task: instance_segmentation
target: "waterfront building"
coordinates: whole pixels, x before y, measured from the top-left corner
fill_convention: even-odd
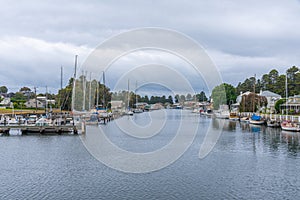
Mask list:
[[[290,114],[299,114],[300,112],[300,95],[295,95],[290,97],[289,96],[287,103],[282,104],[281,106],[281,110],[285,110],[287,105],[287,108]]]
[[[28,108],[37,108],[35,107],[40,108],[44,108],[45,106],[45,104],[39,100],[32,99],[28,100],[26,103],[25,101],[25,106]]]
[[[259,95],[262,96],[266,97],[268,102],[267,106],[267,110],[271,113],[275,113],[275,104],[280,98],[281,100],[281,96],[278,94],[274,93],[270,91],[263,91],[261,90]]]

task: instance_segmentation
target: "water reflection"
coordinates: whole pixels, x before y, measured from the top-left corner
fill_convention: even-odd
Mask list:
[[[212,123],[214,128],[222,128],[223,134],[221,140],[223,140],[218,142],[222,147],[222,149],[227,149],[240,148],[240,145],[256,153],[258,150],[264,153],[268,152],[273,155],[286,154],[295,157],[300,155],[300,133],[298,132],[283,131],[281,128],[276,128],[268,127],[264,125],[255,125],[247,123],[227,120],[223,121],[224,125],[225,126],[221,127],[221,120],[225,119],[212,119]],[[229,132],[234,133],[234,135],[230,135]]]

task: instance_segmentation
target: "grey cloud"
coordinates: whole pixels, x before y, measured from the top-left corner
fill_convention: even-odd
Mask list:
[[[256,0],[249,2],[229,0],[225,1],[216,0],[210,1],[137,1],[69,1],[65,0],[43,1],[32,1],[18,1],[0,2],[0,22],[1,26],[0,39],[0,63],[1,79],[4,84],[8,79],[1,73],[12,74],[16,71],[22,71],[25,66],[33,72],[37,73],[36,77],[42,77],[46,75],[41,68],[47,69],[50,76],[57,77],[55,67],[70,66],[66,72],[68,77],[72,73],[75,54],[80,54],[81,63],[91,50],[106,39],[125,30],[141,27],[159,27],[173,29],[183,33],[194,39],[210,52],[219,52],[211,55],[223,75],[224,80],[236,85],[238,81],[234,79],[235,71],[244,71],[237,77],[244,78],[254,73],[248,67],[253,67],[259,73],[264,73],[270,69],[276,67],[283,71],[292,65],[299,65],[300,61],[300,26],[299,22],[300,14],[300,1],[292,0],[288,1],[272,0],[260,1]],[[15,44],[14,38],[21,37],[35,39],[40,41],[41,48],[37,49],[31,48],[27,43],[23,49],[22,40]],[[30,72],[25,77],[19,76],[19,80],[33,81]],[[63,44],[68,47],[66,51],[60,51],[61,46],[54,48],[58,44]],[[16,55],[9,54],[11,46],[15,46]],[[43,84],[46,80],[35,78],[36,84]],[[19,84],[15,81],[10,80],[9,84]],[[55,87],[54,81],[50,84]]]

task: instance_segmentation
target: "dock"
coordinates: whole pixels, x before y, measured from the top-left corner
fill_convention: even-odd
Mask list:
[[[59,135],[63,133],[72,133],[75,135],[79,134],[78,133],[77,127],[74,125],[67,125],[49,126],[39,126],[31,125],[33,126],[25,125],[13,125],[11,126],[7,125],[5,126],[0,126],[0,133],[2,133],[2,135],[9,135],[10,130],[20,130],[22,134],[26,135],[32,133],[37,133],[44,134],[48,133],[57,134]]]

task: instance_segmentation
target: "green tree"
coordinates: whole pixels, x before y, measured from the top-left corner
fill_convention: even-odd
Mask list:
[[[275,103],[275,107],[276,113],[280,113],[281,109],[280,110],[280,106],[286,102],[286,98],[285,100],[284,98],[279,100]]]
[[[256,93],[251,93],[248,95],[243,95],[242,98],[240,105],[240,109],[239,107],[240,112],[255,112],[260,108],[267,105],[267,101],[266,97],[257,95]]]
[[[300,84],[299,86],[300,81],[300,77],[298,73],[299,69],[298,67],[294,66],[290,68],[289,68],[286,73],[287,74],[288,86],[288,95],[291,96],[299,94],[300,88]]]
[[[226,93],[224,84],[222,84],[220,85],[215,87],[212,91],[211,99],[213,100],[213,106],[215,110],[219,109],[220,105],[225,104],[226,104]]]
[[[25,86],[25,87],[20,88],[20,90],[18,91],[23,92],[30,92],[32,90],[30,88]]]
[[[235,102],[237,97],[236,92],[236,91],[235,87],[229,84],[225,83],[222,84],[214,88],[212,92],[212,97],[213,101],[214,109],[219,109],[219,107],[221,104],[225,104],[230,105],[230,104]]]
[[[201,91],[200,94],[196,94],[196,97],[199,102],[203,102],[208,100],[208,97],[207,99],[206,95],[204,91]]]
[[[0,93],[7,93],[8,91],[7,87],[5,86],[1,86],[0,89]]]
[[[170,95],[169,94],[167,102],[171,104],[173,104],[173,97]]]

